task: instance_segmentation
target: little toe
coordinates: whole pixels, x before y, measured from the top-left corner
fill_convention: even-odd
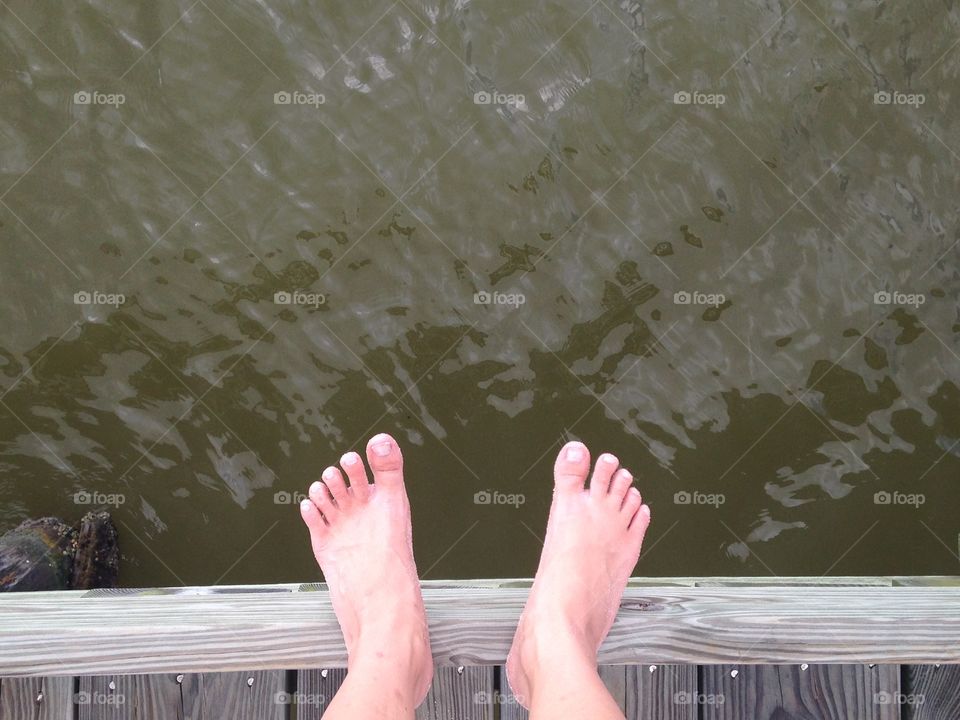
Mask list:
[[[632,519],[628,528],[628,533],[633,541],[636,543],[636,549],[638,553],[651,519],[651,512],[649,506],[641,504]]]
[[[304,499],[300,504],[301,516],[310,533],[312,542],[315,547],[322,543],[328,532],[328,527],[316,505],[310,499]]]

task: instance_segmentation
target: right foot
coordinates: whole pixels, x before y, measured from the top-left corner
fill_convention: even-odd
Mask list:
[[[308,498],[301,503],[301,515],[309,530],[313,550],[328,585],[334,609],[345,638],[349,669],[384,677],[401,677],[400,691],[408,690],[410,698],[403,698],[415,707],[424,699],[432,678],[433,667],[424,607],[413,555],[410,509],[402,475],[402,455],[395,439],[383,433],[369,440],[366,455],[375,481],[370,484],[360,455],[352,451],[341,457],[341,466],[349,481],[349,488],[338,468],[330,466],[322,473],[322,481],[311,485]]]
[[[650,521],[650,508],[643,504],[639,491],[632,487],[632,476],[613,455],[604,454],[598,459],[588,490],[584,487],[590,464],[589,452],[581,442],[570,442],[562,449],[555,464],[555,488],[540,565],[507,660],[508,680],[519,702],[528,707],[542,673],[551,673],[555,662],[577,662],[595,667],[597,652],[613,623],[629,577],[638,559],[643,538]]]

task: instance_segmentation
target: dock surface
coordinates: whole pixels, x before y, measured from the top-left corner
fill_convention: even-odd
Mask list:
[[[601,675],[629,720],[875,720],[957,720],[960,716],[960,578],[657,578],[631,581],[613,630],[600,652]],[[174,718],[188,720],[214,718],[294,720],[320,718],[345,676],[345,649],[323,584],[11,594],[0,596],[0,718],[85,720]],[[529,579],[423,583],[437,669],[434,685],[416,717],[433,720],[519,720],[528,716],[511,694],[502,666],[530,583]]]

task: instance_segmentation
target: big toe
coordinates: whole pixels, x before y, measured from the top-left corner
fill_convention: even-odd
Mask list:
[[[366,451],[368,462],[373,473],[375,485],[387,489],[394,489],[403,487],[403,458],[398,443],[388,434],[382,433],[375,436],[368,442]]]
[[[556,460],[554,470],[556,491],[565,493],[582,491],[590,465],[590,456],[587,447],[582,443],[575,441],[566,444],[561,450]]]

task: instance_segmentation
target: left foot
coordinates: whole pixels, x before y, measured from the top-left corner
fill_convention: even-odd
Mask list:
[[[301,514],[309,530],[314,553],[329,587],[332,603],[345,638],[349,669],[364,672],[388,669],[388,675],[408,673],[403,686],[411,689],[410,701],[415,706],[423,700],[431,683],[433,668],[425,612],[413,555],[410,510],[402,473],[402,455],[396,441],[390,435],[380,434],[368,441],[366,454],[375,482],[370,483],[360,456],[354,452],[346,453],[339,462],[349,481],[349,488],[339,469],[332,466],[323,471],[322,480],[310,486],[309,498],[301,503]]]

